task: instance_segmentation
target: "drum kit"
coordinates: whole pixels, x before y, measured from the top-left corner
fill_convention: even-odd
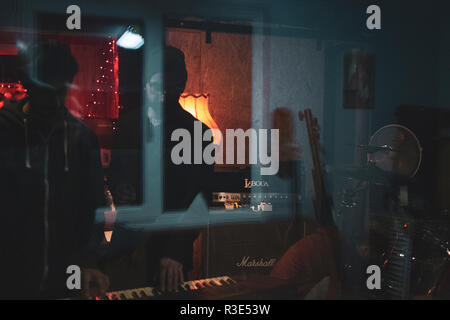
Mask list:
[[[338,215],[347,208],[354,208],[358,203],[357,196],[361,191],[366,190],[371,185],[376,185],[390,187],[394,185],[406,185],[415,176],[419,169],[422,161],[422,147],[417,137],[411,130],[404,126],[397,124],[391,124],[381,128],[374,133],[367,145],[358,145],[357,147],[366,153],[366,162],[363,166],[357,167],[353,167],[337,170],[337,173],[345,177],[350,180],[357,182],[355,187],[344,189],[341,193],[340,198],[340,205],[337,210]]]
[[[422,148],[419,141],[416,136],[411,130],[404,126],[396,124],[390,124],[379,129],[371,137],[368,145],[358,145],[358,147],[364,150],[367,154],[367,162],[365,166],[357,168],[351,168],[343,171],[344,175],[363,181],[378,184],[384,184],[391,183],[395,180],[400,181],[406,181],[414,177],[419,169],[422,159]]]
[[[358,203],[357,196],[361,191],[368,190],[370,185],[386,186],[388,190],[398,190],[398,208],[407,212],[407,197],[408,184],[416,175],[422,162],[422,147],[416,135],[407,127],[397,124],[390,124],[379,129],[372,135],[367,145],[357,145],[366,153],[367,161],[363,166],[345,169],[338,172],[347,178],[356,182],[353,188],[347,189],[341,193],[340,206],[337,210],[338,215],[346,209],[355,207]],[[425,292],[416,292],[411,294],[432,297],[443,297],[448,299],[450,278],[450,254],[448,232],[448,224],[446,233],[435,232],[426,226],[428,220],[418,219],[412,219],[415,226],[415,233],[409,235],[410,243],[418,244],[418,248],[429,248],[439,246],[439,258],[441,262],[439,268],[434,268],[432,279],[427,284],[420,286],[426,288]],[[410,282],[411,290],[419,280],[415,275],[423,275],[430,258],[423,250],[418,250],[413,256],[412,268],[422,269],[418,272],[412,272]],[[390,221],[399,221],[403,219],[391,212]],[[442,292],[445,286],[448,292]],[[406,202],[401,199],[406,198]]]

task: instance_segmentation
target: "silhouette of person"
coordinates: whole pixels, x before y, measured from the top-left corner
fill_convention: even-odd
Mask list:
[[[104,204],[103,178],[97,138],[93,132],[70,114],[64,105],[68,87],[77,71],[78,66],[68,46],[49,40],[40,40],[35,46],[21,49],[22,65],[16,72],[28,91],[28,97],[20,101],[6,103],[0,111],[0,195],[1,211],[0,250],[2,257],[0,268],[0,296],[6,298],[61,298],[81,294],[77,290],[69,291],[67,287],[67,268],[74,264],[81,268],[82,293],[90,297],[94,292],[89,283],[96,282],[101,295],[107,290],[109,279],[97,269],[96,247],[103,238],[102,225],[95,227],[95,209]],[[36,70],[33,78],[30,70]]]
[[[166,46],[164,50],[164,74],[158,73],[153,74],[145,84],[145,91],[150,104],[146,113],[149,119],[151,132],[162,126],[164,143],[164,197],[163,202],[165,211],[184,210],[188,208],[197,194],[201,192],[205,195],[206,199],[211,199],[209,184],[212,178],[213,166],[203,164],[199,165],[189,164],[174,165],[171,160],[171,149],[179,142],[171,141],[171,134],[176,129],[186,129],[193,138],[195,118],[181,107],[178,101],[185,88],[187,80],[187,74],[184,53],[177,48]],[[138,243],[130,244],[136,238],[136,234],[120,225],[116,224],[111,242],[112,246],[123,248],[128,241],[128,247],[137,252],[141,252],[136,260],[140,259],[147,262],[146,275],[148,282],[156,281],[162,291],[174,291],[179,283],[184,281],[193,264],[193,243],[198,234],[197,230],[185,230],[181,231],[169,230],[154,231],[139,235]],[[119,153],[113,154],[111,163],[121,163],[123,172],[127,172],[126,179],[120,179],[121,187],[112,187],[114,199],[120,199],[120,204],[133,203],[133,194],[139,193],[139,180],[132,177],[139,177],[133,171],[133,166],[127,164],[133,162],[132,158],[120,159]],[[133,130],[133,125],[140,121],[136,115],[133,120],[127,119],[128,125],[123,122],[119,129],[119,134],[127,135],[123,130]],[[158,111],[163,104],[164,119]],[[209,128],[202,124],[202,133]],[[116,282],[116,277],[111,275],[112,281]],[[205,141],[203,148],[210,143]],[[114,171],[122,171],[116,167]],[[140,268],[129,266],[124,268]]]
[[[166,46],[164,54],[164,90],[163,94],[164,104],[165,169],[164,173],[164,206],[166,211],[187,209],[198,193],[202,193],[209,203],[211,199],[211,189],[210,184],[213,179],[213,165],[199,164],[194,164],[192,151],[190,164],[175,165],[171,160],[171,151],[178,141],[171,141],[171,135],[174,130],[181,128],[187,130],[194,138],[194,122],[198,121],[189,113],[183,109],[179,103],[179,99],[185,88],[187,81],[187,73],[184,52],[174,47]],[[160,247],[159,258],[159,279],[162,290],[175,290],[178,283],[183,281],[193,264],[193,242],[198,235],[193,229],[184,231],[174,231],[162,236],[161,243],[165,244]],[[202,124],[202,134],[209,128]],[[150,241],[150,248],[154,248],[155,241]],[[191,139],[191,150],[194,150],[193,145],[195,139]],[[209,142],[203,142],[203,150]]]

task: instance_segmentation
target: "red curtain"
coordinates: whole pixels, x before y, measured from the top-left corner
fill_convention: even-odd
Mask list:
[[[78,63],[78,72],[75,77],[66,100],[66,105],[73,115],[78,118],[83,119],[91,118],[96,119],[104,119],[113,120],[118,118],[119,112],[119,95],[118,91],[119,85],[118,55],[116,41],[116,39],[96,36],[58,34],[48,35],[42,36],[47,39],[54,39],[69,45],[74,56]],[[17,54],[17,49],[15,45],[16,34],[5,32],[0,34],[0,54],[4,55]],[[6,85],[19,85],[5,83],[5,92],[0,89],[1,99],[7,91]]]
[[[119,83],[117,46],[115,39],[89,36],[55,35],[46,37],[60,41],[69,45],[73,55],[78,63],[78,72],[75,77],[67,98],[66,105],[75,117],[82,118],[117,119],[119,114],[119,98],[118,91]]]

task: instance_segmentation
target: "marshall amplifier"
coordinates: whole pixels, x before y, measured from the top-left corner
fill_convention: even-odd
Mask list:
[[[290,222],[272,222],[261,224],[241,224],[225,225],[210,227],[203,233],[203,248],[204,252],[203,273],[209,277],[222,274],[226,274],[232,276],[243,276],[248,277],[254,275],[265,275],[269,274],[274,266],[286,249],[286,238],[289,228]]]
[[[233,223],[209,226],[202,232],[202,276],[211,277],[218,275],[242,276],[246,277],[254,275],[267,275],[292,242],[298,240],[302,235],[303,229],[297,225],[295,218],[298,214],[301,191],[298,185],[299,178],[298,173],[299,162],[291,162],[285,175],[260,176],[252,178],[250,167],[232,172],[216,172],[214,182],[211,205],[211,210],[225,210],[236,217],[241,213],[262,214],[270,214],[273,219],[250,223],[243,223],[238,219]]]

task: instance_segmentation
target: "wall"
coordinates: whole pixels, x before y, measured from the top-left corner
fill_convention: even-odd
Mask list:
[[[223,132],[227,129],[240,128],[247,130],[251,124],[251,66],[252,46],[251,35],[211,32],[211,43],[205,43],[206,36],[204,31],[180,29],[170,29],[167,33],[167,44],[178,48],[185,53],[188,77],[185,93],[210,93],[209,107],[211,115]]]

